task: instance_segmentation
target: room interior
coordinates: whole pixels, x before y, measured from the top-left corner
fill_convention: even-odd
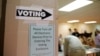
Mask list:
[[[76,10],[71,12],[66,12],[58,11],[56,12],[57,14],[56,18],[57,17],[56,21],[58,26],[58,36],[59,34],[63,34],[63,38],[64,37],[68,34],[68,29],[70,28],[75,29],[73,28],[77,28],[80,33],[84,31],[85,30],[87,30],[89,32],[94,32],[96,27],[99,28],[100,28],[100,23],[99,25],[100,21],[100,18],[99,20],[100,17],[99,17],[100,13],[99,9],[100,11],[100,0],[90,0],[94,2],[93,3],[89,5]],[[42,1],[43,0],[39,1],[41,0],[33,0],[31,1],[35,1],[34,4],[42,5],[46,7],[51,7],[55,8],[56,6],[54,6],[55,2],[55,0],[48,0],[48,1],[46,0]],[[63,6],[75,0],[57,0],[56,4],[57,3],[57,10]],[[32,4],[34,2],[30,2],[30,3],[26,1],[27,2],[22,2],[25,0],[21,0],[21,4],[24,5],[28,4],[27,5],[27,6],[31,6],[29,5]],[[71,23],[71,24],[66,22],[69,20],[80,20],[80,22],[76,23]],[[85,21],[94,21],[94,20],[98,22],[94,24],[84,24]],[[11,1],[7,4],[11,3],[10,7],[13,7],[15,6],[16,2],[14,1],[12,1],[8,0]],[[17,51],[19,56],[20,54],[21,56],[20,52],[24,50],[26,49],[23,49],[23,50],[20,48],[21,44],[18,45],[19,49],[18,50],[22,50],[19,52]],[[6,11],[8,12],[9,10],[9,13],[11,8],[8,8],[10,9]],[[15,4],[14,4],[10,2],[15,2]],[[17,42],[15,41],[12,45]],[[28,54],[26,53],[27,54],[22,54],[24,55]],[[20,39],[19,42],[21,42]],[[11,16],[13,15],[12,13]],[[18,4],[18,1],[16,0],[17,1]],[[9,7],[8,5],[7,9],[8,7]],[[45,4],[44,2],[45,1]],[[49,2],[48,2],[49,1],[51,1]],[[94,38],[94,35],[93,36]],[[15,47],[16,49],[16,46]]]
[[[69,34],[69,30],[67,29],[71,28],[73,31],[74,28],[78,28],[77,29],[79,33],[83,33],[85,31],[89,32],[88,33],[92,32],[92,37],[91,35],[92,40],[92,41],[95,41],[94,40],[95,36],[95,30],[98,28],[100,28],[100,18],[99,20],[100,16],[99,18],[100,13],[99,9],[100,11],[100,0],[90,0],[88,1],[93,1],[93,3],[88,5],[75,10],[70,12],[64,11],[59,11],[58,9],[57,15],[57,21],[56,19],[58,26],[58,37],[61,33],[63,38]],[[67,5],[72,2],[76,0],[58,0],[57,10],[58,8],[59,9],[64,6]],[[79,22],[71,23],[69,23],[67,22],[71,20],[79,20]],[[88,21],[96,21],[96,23],[84,23]],[[94,45],[94,42],[93,42],[91,46],[90,44],[90,46],[94,47],[95,43]],[[91,41],[91,40],[87,40],[87,41]],[[62,56],[61,53],[60,56]],[[82,41],[81,38],[80,40]]]
[[[63,34],[64,38],[68,33],[68,29],[70,28],[74,29],[72,28],[77,28],[80,33],[84,32],[86,30],[88,32],[93,32],[94,35],[95,29],[100,27],[100,23],[99,25],[100,22],[99,17],[100,19],[99,14],[100,16],[100,10],[99,12],[100,8],[100,0],[90,0],[88,1],[93,1],[93,3],[88,5],[75,10],[70,12],[62,11],[60,11],[58,10],[57,14],[57,18],[58,30],[58,35],[61,34]],[[72,2],[76,0],[58,0],[57,6],[57,10],[58,9],[59,9],[64,6],[67,5]],[[79,20],[79,22],[73,23],[69,23],[66,21],[70,21],[71,20]],[[88,21],[96,21],[96,23],[87,24],[83,22],[87,22]],[[94,37],[94,36],[95,35],[91,36]]]

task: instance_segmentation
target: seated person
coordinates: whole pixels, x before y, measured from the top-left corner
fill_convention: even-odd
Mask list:
[[[75,36],[71,35],[68,36],[66,36],[64,40],[65,40],[64,45],[64,56],[86,56],[85,53],[85,49],[80,40],[78,40],[80,39]]]

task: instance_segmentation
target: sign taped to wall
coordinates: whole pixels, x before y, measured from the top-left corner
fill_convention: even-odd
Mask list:
[[[34,24],[32,25],[30,25],[30,56],[54,56],[54,35],[55,37],[54,32],[54,25],[52,24],[49,25],[45,24],[47,25],[43,24],[36,24],[38,25]]]
[[[53,20],[53,9],[49,8],[50,9],[46,8],[43,8],[39,7],[41,8],[37,7],[27,7],[17,6],[16,9],[16,19],[20,19],[31,20]]]

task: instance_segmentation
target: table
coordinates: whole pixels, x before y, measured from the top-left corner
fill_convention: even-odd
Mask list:
[[[86,52],[87,56],[90,56],[90,54],[94,54],[92,55],[95,56],[95,53],[100,52],[100,48],[88,48],[90,49],[86,49]]]

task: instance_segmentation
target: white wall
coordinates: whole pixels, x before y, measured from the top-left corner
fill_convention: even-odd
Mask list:
[[[29,38],[28,40],[29,36],[29,24],[28,23],[24,23],[23,20],[20,20],[16,19],[15,13],[16,11],[16,6],[25,6],[29,7],[35,5],[41,6],[49,8],[53,8],[55,11],[56,4],[56,0],[7,0],[6,12],[6,16],[5,21],[6,19],[5,26],[5,32],[4,47],[4,56],[29,56]],[[56,44],[55,46],[57,46]]]

